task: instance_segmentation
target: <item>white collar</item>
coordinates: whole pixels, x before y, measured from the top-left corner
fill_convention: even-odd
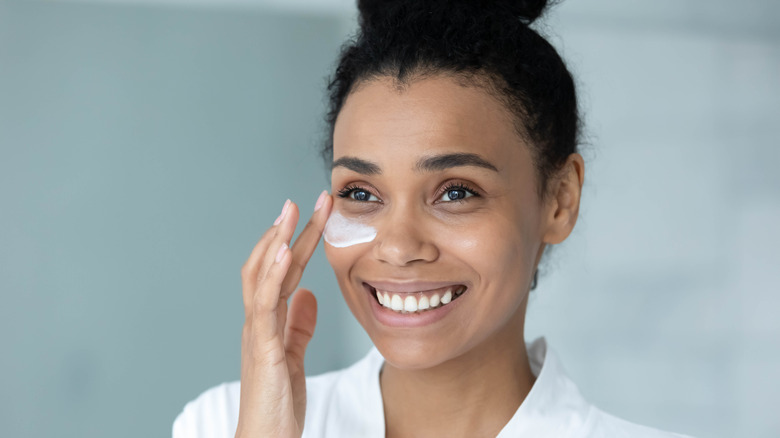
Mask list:
[[[549,348],[544,337],[540,337],[526,345],[531,369],[536,379],[530,391],[513,416],[500,432],[497,438],[506,438],[519,436],[540,437],[552,436],[562,438],[579,436],[593,407],[581,395],[575,384],[568,377],[553,350]],[[355,382],[372,382],[368,388],[355,388],[362,396],[365,419],[374,418],[371,425],[366,424],[358,428],[364,431],[370,430],[370,436],[384,436],[384,411],[382,402],[379,375],[384,359],[374,346],[364,359],[350,367],[349,371],[359,374]],[[383,420],[375,422],[377,416]]]
[[[497,437],[537,436],[573,437],[583,431],[592,407],[582,396],[574,383],[566,374],[555,352],[548,347],[545,337],[540,337],[526,346],[532,372],[537,378],[530,391],[513,416]]]

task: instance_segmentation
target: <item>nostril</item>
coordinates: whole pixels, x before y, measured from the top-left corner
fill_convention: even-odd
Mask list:
[[[376,244],[374,247],[374,255],[376,259],[394,266],[406,266],[415,262],[432,262],[438,259],[439,251],[437,247],[434,243],[424,239],[420,239],[413,236],[414,233],[404,232],[405,233],[393,232],[394,233],[383,235],[378,235]]]

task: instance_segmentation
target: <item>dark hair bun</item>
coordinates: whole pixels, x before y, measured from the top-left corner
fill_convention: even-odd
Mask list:
[[[495,2],[498,3],[506,3],[507,7],[513,15],[519,17],[528,24],[530,24],[541,16],[547,8],[549,2],[546,0],[522,0],[518,1]]]
[[[357,0],[357,6],[360,13],[360,25],[365,29],[382,23],[392,25],[392,20],[400,15],[412,15],[426,11],[435,15],[441,15],[502,16],[508,19],[516,18],[527,25],[533,22],[543,14],[548,4],[548,0],[485,0],[481,1],[473,0]]]
[[[480,88],[497,98],[512,114],[516,131],[532,152],[538,177],[538,195],[542,198],[548,195],[548,183],[562,167],[569,156],[577,151],[580,123],[575,85],[572,77],[555,48],[530,25],[544,14],[549,6],[557,4],[559,0],[357,0],[360,28],[342,48],[337,67],[328,84],[329,106],[326,119],[329,130],[323,153],[329,166],[333,159],[333,138],[336,120],[347,98],[360,83],[378,78],[394,79],[396,85],[407,85],[416,80],[441,74],[458,76],[459,83]]]

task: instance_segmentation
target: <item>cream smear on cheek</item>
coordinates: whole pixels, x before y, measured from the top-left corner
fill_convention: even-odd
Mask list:
[[[333,247],[341,248],[372,241],[376,237],[377,233],[376,229],[372,227],[352,219],[345,217],[338,211],[334,211],[330,216],[326,223],[324,231],[324,240]]]

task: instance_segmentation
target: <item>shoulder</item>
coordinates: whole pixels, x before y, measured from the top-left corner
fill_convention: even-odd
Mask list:
[[[507,426],[505,436],[550,436],[572,438],[609,438],[620,437],[643,438],[686,438],[684,436],[629,422],[603,411],[585,399],[575,384],[569,377],[554,350],[548,347],[546,340],[542,337],[527,345],[530,366],[537,379],[525,400]]]
[[[193,400],[186,404],[173,423],[172,432],[173,438],[217,438],[234,436],[237,424],[240,392],[240,385],[238,381],[221,383],[203,392]]]
[[[234,436],[238,421],[240,394],[240,381],[223,383],[208,389],[186,404],[174,421],[172,429],[172,438],[221,438]],[[312,377],[306,377],[307,395],[307,423],[316,422],[329,405],[328,401],[331,397],[343,373],[341,370]]]
[[[377,366],[378,354],[374,352],[358,362],[347,368],[306,378],[307,401],[304,434],[336,428],[342,428],[337,423],[344,419],[346,413],[355,414],[355,401],[365,397],[366,381]],[[208,389],[186,404],[173,423],[172,432],[173,438],[212,438],[233,437],[238,423],[240,392],[240,381],[234,381],[221,384]]]
[[[592,405],[585,428],[587,432],[583,437],[592,438],[630,437],[635,438],[692,438],[685,435],[660,430],[627,421],[605,412]]]
[[[374,347],[364,358],[346,368],[307,378],[307,404],[303,438],[326,436],[340,437],[345,436],[378,436],[384,431],[383,412],[378,377],[380,368],[384,360]]]

